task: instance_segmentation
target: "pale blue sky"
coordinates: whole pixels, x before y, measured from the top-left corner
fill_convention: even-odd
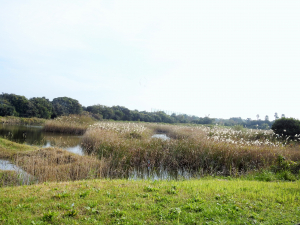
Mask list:
[[[242,117],[255,119],[258,113],[263,120],[266,114],[272,119],[275,112],[291,117],[300,118],[300,108],[298,103],[300,76],[300,1],[254,0],[250,1],[236,0],[193,0],[121,0],[117,1],[111,0],[42,0],[0,0],[0,92],[13,93],[31,98],[44,96],[50,99],[66,96],[76,99],[84,106],[99,104],[110,106],[119,105],[132,109],[151,111],[151,107],[201,116],[207,115],[217,118]]]

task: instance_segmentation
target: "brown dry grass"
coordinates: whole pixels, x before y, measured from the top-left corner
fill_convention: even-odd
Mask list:
[[[244,174],[250,171],[266,169],[273,165],[277,162],[278,156],[284,156],[287,160],[296,161],[300,161],[300,155],[299,146],[294,147],[284,146],[263,141],[253,141],[249,144],[234,142],[232,139],[216,140],[210,137],[211,132],[207,130],[208,128],[199,129],[194,127],[184,127],[168,125],[159,125],[151,124],[146,126],[156,132],[167,133],[167,135],[174,138],[167,141],[151,138],[137,139],[139,138],[127,138],[121,133],[110,130],[89,129],[83,137],[83,145],[89,153],[96,154],[102,159],[108,159],[110,163],[110,167],[117,173],[122,171],[122,175],[128,173],[135,168],[147,169],[149,167],[153,170],[159,168],[163,168],[169,171],[185,170],[202,175],[206,174],[213,175],[239,175]],[[109,174],[115,177],[116,174]]]
[[[21,153],[17,154],[14,158],[14,163],[25,171],[29,173],[35,177],[39,182],[52,181],[63,181],[76,180],[105,177],[107,173],[107,163],[104,162],[104,160],[99,160],[94,157],[85,156],[81,156],[73,154],[61,149],[57,148],[44,148],[36,151]]]
[[[89,116],[83,115],[70,115],[68,116],[62,116],[57,118],[53,120],[48,120],[45,124],[43,130],[49,132],[63,133],[83,135],[85,132],[89,126],[95,123],[95,120]]]

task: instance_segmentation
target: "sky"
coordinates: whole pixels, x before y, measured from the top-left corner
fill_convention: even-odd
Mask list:
[[[109,106],[117,105],[124,106],[132,110],[149,111],[156,109],[165,110],[203,117],[222,118],[239,117],[256,119],[257,113],[263,120],[267,114],[273,120],[275,112],[289,117],[300,118],[300,106],[297,100],[300,95],[300,0],[272,0],[154,0],[36,0],[0,0],[0,92],[22,95],[28,98],[44,96],[50,100],[57,97],[69,97],[77,100],[84,106],[99,104]]]

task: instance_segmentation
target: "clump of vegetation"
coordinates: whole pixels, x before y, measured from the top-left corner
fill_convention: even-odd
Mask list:
[[[67,152],[68,151],[57,148],[44,148],[35,151],[20,153],[14,157],[12,161],[28,173],[34,176],[39,182],[52,181],[65,181],[87,179],[101,178],[106,176],[108,167],[107,168],[106,162],[99,160],[94,157],[85,156],[81,156]]]
[[[283,139],[300,140],[300,121],[292,118],[280,118],[282,119],[277,119],[272,126],[272,130],[280,137]]]
[[[90,156],[80,156],[58,148],[47,148],[39,149],[35,147],[16,143],[0,138],[0,158],[9,160],[22,169],[33,176],[38,182],[53,181],[65,181],[85,179],[92,179],[96,178],[107,177],[109,168],[107,162]],[[13,174],[4,171],[4,174],[12,175],[10,179],[15,180]],[[6,183],[8,182],[5,176],[3,174],[2,183]]]
[[[0,188],[4,186],[16,186],[20,184],[19,180],[19,176],[17,172],[16,171],[12,171],[6,170],[7,171],[0,170]]]
[[[96,120],[86,115],[68,115],[70,116],[65,116],[57,117],[56,119],[52,120],[48,120],[45,124],[43,130],[49,132],[65,133],[72,134],[77,134],[79,135],[84,134],[88,127],[94,124]]]

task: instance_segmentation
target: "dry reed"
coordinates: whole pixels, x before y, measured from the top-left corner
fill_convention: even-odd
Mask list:
[[[64,133],[81,135],[85,133],[85,132],[89,126],[95,123],[94,119],[88,116],[84,115],[71,115],[67,116],[62,116],[57,118],[53,120],[49,120],[45,123],[44,127],[44,131],[51,132]]]
[[[163,132],[174,138],[166,141],[148,138],[129,138],[123,135],[122,132],[116,132],[115,129],[101,129],[93,128],[88,130],[84,136],[83,141],[83,147],[91,154],[97,154],[100,159],[109,159],[111,171],[115,171],[116,174],[111,173],[110,176],[118,176],[117,173],[127,174],[135,168],[147,168],[153,170],[161,168],[171,171],[185,170],[192,173],[216,175],[240,175],[255,170],[259,170],[268,168],[276,163],[278,156],[284,156],[287,160],[300,161],[300,152],[298,147],[294,148],[283,145],[275,140],[270,140],[266,138],[273,135],[259,131],[248,131],[244,133],[230,129],[224,130],[224,128],[211,128],[200,126],[191,127],[185,126],[161,125],[147,124],[146,127],[154,132]]]
[[[57,148],[44,148],[39,150],[30,152],[21,153],[17,154],[14,158],[14,163],[28,173],[34,176],[39,182],[52,181],[65,181],[86,179],[97,178],[105,177],[107,173],[107,165],[103,160],[99,160],[93,157],[85,156],[81,156],[73,154],[61,149]]]

